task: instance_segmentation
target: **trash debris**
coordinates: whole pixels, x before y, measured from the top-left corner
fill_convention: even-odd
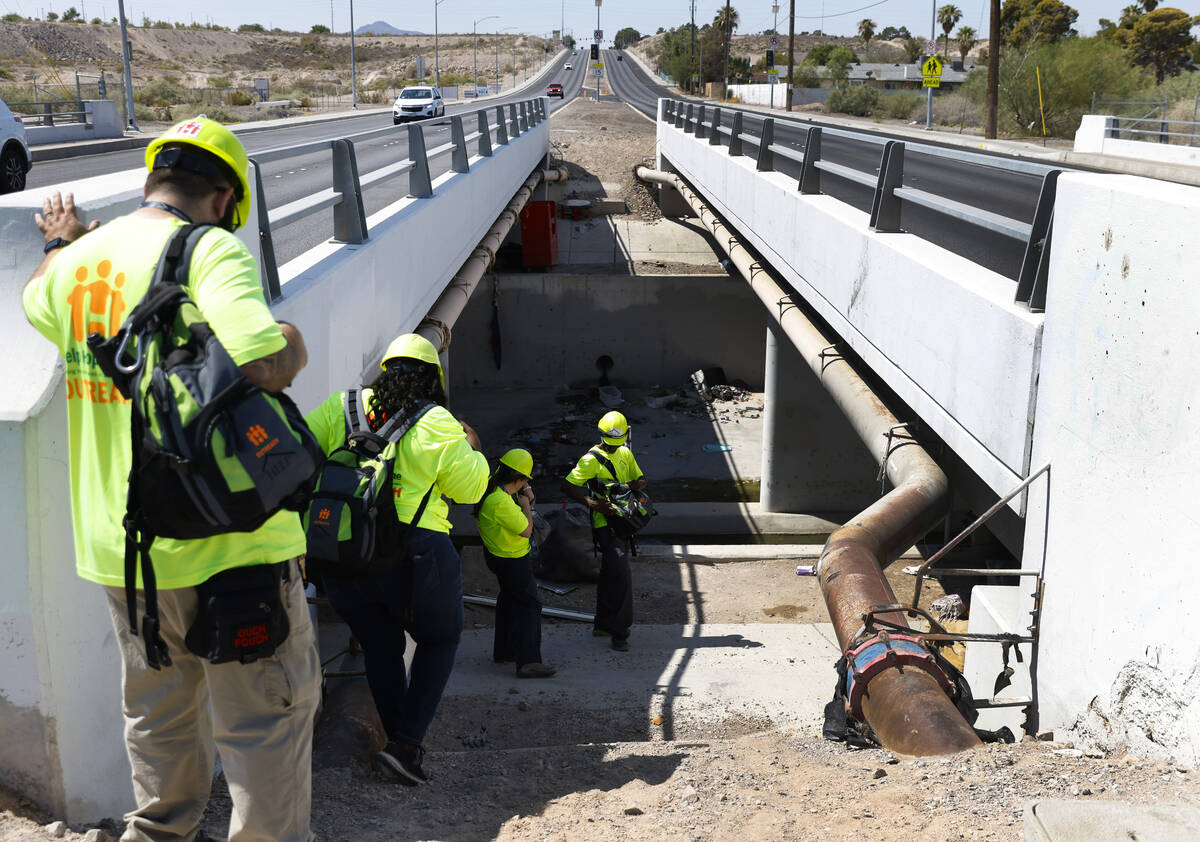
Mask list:
[[[561,596],[569,593],[578,587],[573,585],[567,586],[553,586],[540,583],[537,583],[537,587],[551,592]]]
[[[620,406],[625,402],[619,389],[610,385],[598,386],[599,398],[602,404],[609,408],[615,408]]]
[[[812,576],[816,574],[816,569],[814,565],[798,565],[796,568],[796,575],[801,576]]]
[[[528,712],[532,710],[532,705],[528,702],[523,700],[517,704],[517,710],[524,712]]]
[[[715,444],[709,443],[702,446],[703,451],[708,452],[727,452],[733,450],[733,446],[726,444]]]
[[[625,815],[634,816],[643,815],[643,810],[634,806],[625,808],[624,813]]]
[[[461,743],[468,748],[484,748],[487,744],[486,726],[481,726],[479,732],[462,738]]]
[[[645,403],[652,408],[661,409],[681,405],[686,403],[686,398],[676,393],[671,393],[661,396],[648,396]]]
[[[965,613],[966,607],[961,596],[957,594],[948,594],[933,601],[930,606],[934,615],[940,622],[960,619]]]
[[[711,390],[714,386],[727,385],[727,379],[722,367],[711,367],[696,371],[690,376],[693,386],[705,402],[712,402]]]

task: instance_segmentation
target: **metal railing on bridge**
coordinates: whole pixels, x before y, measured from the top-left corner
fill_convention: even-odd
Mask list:
[[[451,172],[468,173],[473,144],[474,154],[490,158],[496,146],[504,146],[549,117],[544,98],[536,98],[441,118],[435,118],[360,132],[341,137],[267,150],[251,155],[256,194],[263,286],[268,301],[278,300],[282,294],[271,232],[332,207],[333,211],[333,240],[345,243],[364,243],[369,236],[362,191],[404,174],[409,176],[409,196],[422,199],[434,196],[429,162],[449,154]],[[267,208],[260,166],[328,150],[332,160],[332,186],[273,209]],[[364,173],[358,171],[355,143],[407,133],[408,157]],[[449,120],[451,140],[427,151],[424,136],[424,127]],[[474,131],[466,132],[465,122],[475,122]]]
[[[1038,312],[1044,310],[1054,200],[1058,175],[1067,168],[888,138],[749,113],[678,100],[665,100],[661,114],[664,121],[710,145],[727,147],[729,155],[755,157],[758,171],[780,171],[779,158],[792,163],[791,169],[799,169],[797,188],[801,194],[823,194],[822,175],[845,180],[873,190],[869,223],[873,231],[891,233],[904,231],[902,224],[905,205],[916,206],[1017,243],[1024,251],[1016,276],[1015,300]],[[1042,179],[1032,220],[1016,219],[903,184],[905,151],[979,167],[981,176],[989,169],[1030,175]],[[821,158],[822,137],[837,137],[878,146],[881,152],[877,169],[864,171]],[[777,122],[805,132],[801,149],[775,140]]]

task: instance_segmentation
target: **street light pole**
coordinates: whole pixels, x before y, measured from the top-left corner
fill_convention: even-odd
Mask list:
[[[435,87],[440,88],[440,71],[439,52],[438,29],[438,15],[437,8],[446,0],[434,0],[435,24]]]
[[[774,42],[778,41],[777,24],[777,20],[778,12],[780,7],[778,3],[773,3],[772,8],[774,19],[772,31],[772,48],[770,52],[774,57]],[[774,108],[774,89],[775,85],[772,71],[774,70],[774,61],[767,69],[770,98],[770,108]]]
[[[597,37],[595,38],[597,45],[597,55],[600,56],[599,50],[601,39],[598,34],[601,32],[600,15],[600,8],[602,4],[602,0],[595,0],[595,4],[597,11],[597,22],[596,29]],[[596,99],[599,104],[601,93],[601,77],[598,73],[596,76]],[[598,63],[603,63],[601,59]]]
[[[477,100],[478,96],[477,52],[477,24],[486,20],[499,18],[499,15],[490,15],[473,21],[473,79],[474,88],[473,95]]]
[[[139,132],[136,122],[131,77],[130,50],[127,33],[127,25],[123,0],[118,0],[118,6],[121,34],[123,61],[123,72],[128,128]]]
[[[350,38],[351,52],[352,74],[352,109],[357,110],[356,57],[355,59],[354,29],[354,23],[353,0],[350,0]]]
[[[936,0],[932,0],[931,5],[931,29],[930,42],[933,46],[931,53],[936,53],[936,42],[935,38],[936,28]],[[926,130],[931,130],[933,87],[926,88],[927,94],[927,99]]]
[[[787,78],[785,86],[785,98],[786,96],[785,108],[788,112],[792,110],[792,79],[794,63],[795,4],[795,0],[790,0],[789,15],[789,36],[788,51]]]

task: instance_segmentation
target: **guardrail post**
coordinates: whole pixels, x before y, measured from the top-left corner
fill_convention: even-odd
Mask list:
[[[490,134],[490,128],[488,122],[486,110],[479,110],[477,114],[478,131],[480,136],[478,140],[478,155],[488,157],[492,155],[492,148]]]
[[[706,107],[702,104],[698,106],[695,123],[693,127],[693,134],[698,139],[704,136],[705,125]]]
[[[904,143],[899,141],[887,141],[884,148],[875,194],[873,199],[870,226],[872,230],[879,232],[901,232],[901,201],[895,195],[894,191],[902,186],[904,159]]]
[[[412,124],[408,127],[409,137],[409,159],[413,162],[414,166],[409,175],[409,194],[414,197],[421,198],[428,198],[433,195],[428,161],[422,127],[417,124]]]
[[[733,113],[729,145],[729,156],[738,156],[742,155],[742,140],[741,136],[743,123],[743,119],[742,112],[735,110]]]
[[[496,141],[498,145],[507,145],[509,140],[504,112],[504,108],[501,104],[496,107],[496,117],[497,123],[496,128],[497,136]]]
[[[270,303],[282,297],[277,265],[270,226],[268,208],[266,203],[260,168],[254,160],[250,159],[252,177],[255,193],[256,220],[260,246],[259,265],[260,281],[266,301]]]
[[[521,101],[518,105],[517,115],[518,123],[521,132],[523,133],[529,129],[529,123],[525,101]]]
[[[686,132],[692,131],[694,128],[693,116],[694,112],[694,104],[690,102],[687,104],[686,115],[684,119],[682,128]]]
[[[714,107],[712,122],[709,133],[709,145],[719,145],[721,140],[721,111],[720,107]]]
[[[684,129],[685,121],[685,110],[682,102],[675,101],[674,116],[674,124],[676,128]]]
[[[333,189],[341,194],[343,200],[333,207],[334,229],[333,237],[335,241],[347,243],[362,243],[367,239],[368,233],[353,142],[343,138],[332,140],[333,173]]]
[[[1048,259],[1057,179],[1062,171],[1052,170],[1044,176],[1032,221],[1030,235],[1023,257],[1018,278],[1015,301],[1026,305],[1032,310],[1038,312],[1044,311],[1046,290],[1046,272],[1048,268]]]
[[[820,170],[816,165],[821,158],[821,145],[822,129],[818,126],[813,126],[808,129],[803,156],[802,168],[798,186],[801,194],[817,194],[821,193]]]
[[[509,107],[510,129],[510,138],[514,139],[520,136],[521,130],[518,119],[516,104],[510,104]]]
[[[667,122],[673,119],[672,101],[665,98],[661,98],[658,104],[658,108],[656,114],[656,122]]]
[[[469,172],[469,161],[461,115],[453,115],[451,119],[451,140],[453,147],[451,158],[451,171],[458,173],[464,173]]]
[[[760,136],[756,167],[757,171],[773,171],[773,154],[771,147],[773,140],[774,118],[763,118]]]

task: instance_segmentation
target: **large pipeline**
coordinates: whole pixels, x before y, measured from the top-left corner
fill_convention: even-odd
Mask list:
[[[673,186],[692,208],[837,403],[863,442],[886,468],[893,490],[830,535],[818,564],[818,578],[842,651],[847,652],[877,639],[863,634],[863,616],[874,607],[898,603],[882,570],[945,516],[949,503],[948,479],[923,448],[905,435],[896,436],[902,425],[844,358],[832,351],[835,344],[816,327],[765,267],[755,261],[737,237],[679,176],[639,166],[634,170],[638,179]],[[890,650],[858,690],[861,713],[886,748],[909,755],[951,754],[981,744],[946,692],[944,677],[924,659],[920,668],[892,661]],[[879,640],[879,649],[904,651],[904,643]],[[907,625],[902,613],[889,613],[885,619],[897,625]]]
[[[524,182],[450,282],[415,331],[428,339],[443,354],[450,345],[453,326],[465,307],[478,283],[495,262],[497,252],[539,183],[543,182],[565,182],[568,177],[567,167],[536,171]]]

